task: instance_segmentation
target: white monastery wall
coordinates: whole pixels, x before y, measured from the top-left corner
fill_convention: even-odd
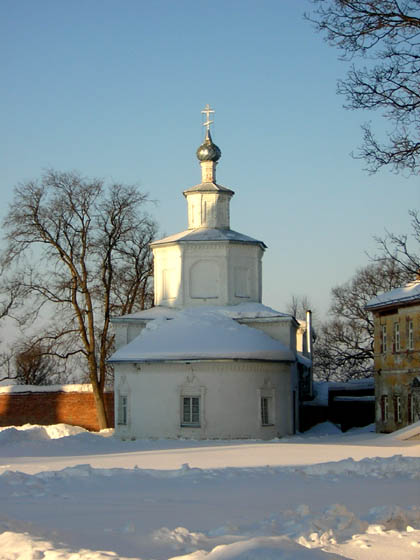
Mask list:
[[[116,435],[123,438],[141,437],[186,438],[202,439],[211,438],[258,438],[267,439],[292,433],[293,393],[291,375],[291,368],[288,364],[252,362],[203,362],[192,363],[120,364],[115,396],[116,412]],[[183,427],[181,422],[182,396],[193,397],[200,397],[200,427]],[[270,425],[263,426],[261,420],[261,396],[270,398]],[[120,395],[128,396],[127,425],[118,424]],[[136,395],[142,396],[148,394],[148,399],[141,399],[141,406],[136,400]]]

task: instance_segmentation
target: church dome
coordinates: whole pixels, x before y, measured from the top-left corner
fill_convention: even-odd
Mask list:
[[[209,161],[216,162],[220,159],[221,155],[221,151],[219,147],[213,143],[209,129],[207,132],[205,141],[198,148],[196,153],[197,157],[200,162]]]

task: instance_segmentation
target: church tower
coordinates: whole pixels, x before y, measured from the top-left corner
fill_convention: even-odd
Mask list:
[[[254,302],[261,303],[262,293],[262,273],[261,260],[266,247],[264,243],[230,229],[230,201],[235,192],[216,183],[216,168],[222,152],[212,139],[210,129],[212,122],[209,117],[214,111],[208,106],[201,112],[207,116],[204,124],[206,131],[205,141],[198,148],[196,154],[201,166],[201,183],[183,191],[187,202],[188,216],[188,229],[179,233],[154,242],[151,246],[154,256],[155,306],[180,308],[203,305],[233,305],[246,302]]]

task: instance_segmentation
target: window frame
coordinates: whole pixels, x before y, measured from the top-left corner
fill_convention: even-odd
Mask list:
[[[273,406],[274,400],[272,395],[262,394],[260,396],[260,422],[262,427],[270,426],[274,426],[274,417],[273,419],[274,413]]]
[[[396,395],[395,398],[395,419],[397,423],[401,423],[402,421],[402,414],[401,397],[400,395]]]
[[[388,395],[382,395],[381,400],[381,408],[382,422],[385,423],[388,421],[389,417],[389,402]]]
[[[128,424],[128,407],[129,409],[128,395],[126,394],[119,394],[118,397],[118,415],[117,422],[119,426],[127,426]]]
[[[408,325],[407,344],[407,349],[410,350],[414,350],[414,324],[412,319],[408,319]]]
[[[385,324],[383,325],[381,325],[381,353],[386,353],[387,351],[387,325]]]
[[[201,402],[201,395],[197,395],[181,394],[181,427],[192,427],[194,428],[201,427],[201,409],[202,411]],[[186,409],[185,404],[187,400],[189,402],[189,406],[188,413],[189,419],[186,420]],[[196,414],[199,416],[194,420],[194,400],[196,400],[197,407]]]
[[[400,326],[399,322],[394,322],[394,352],[400,352],[401,348]]]

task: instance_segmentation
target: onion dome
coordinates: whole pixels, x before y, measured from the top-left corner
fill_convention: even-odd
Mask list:
[[[221,155],[221,151],[219,147],[213,143],[210,132],[211,131],[207,130],[205,141],[201,144],[196,153],[197,157],[200,162],[209,161],[216,162],[220,159]]]

